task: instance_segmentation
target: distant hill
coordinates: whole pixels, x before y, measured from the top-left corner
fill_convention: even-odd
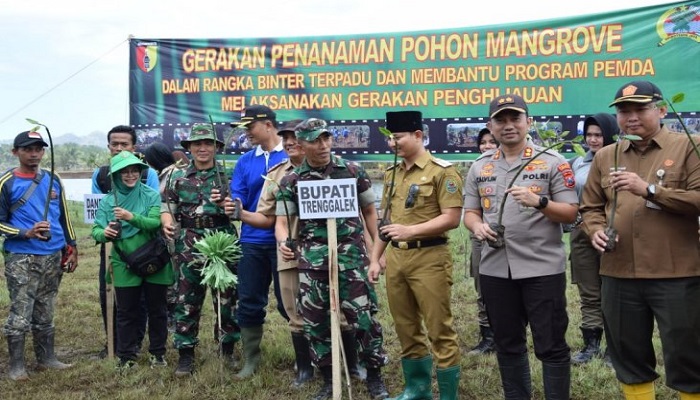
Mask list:
[[[53,139],[54,145],[61,145],[69,143],[74,143],[80,145],[92,145],[100,147],[106,147],[107,143],[106,132],[98,131],[94,131],[87,135],[81,136],[69,133],[58,135],[54,134]],[[4,140],[0,140],[0,144],[13,144],[13,139],[6,139]],[[48,138],[45,138],[48,143]]]
[[[69,143],[73,143],[81,145],[85,145],[106,146],[107,144],[106,133],[101,131],[94,131],[87,135],[83,136],[79,136],[72,133],[69,133],[53,137],[54,145],[60,145]]]

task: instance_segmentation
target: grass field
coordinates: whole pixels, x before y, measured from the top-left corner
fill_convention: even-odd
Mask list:
[[[76,202],[72,212],[79,238],[80,264],[75,273],[64,276],[57,301],[55,321],[57,334],[56,351],[62,361],[74,363],[74,368],[64,371],[35,372],[30,339],[27,344],[26,353],[31,381],[18,383],[7,380],[8,358],[6,339],[0,338],[0,399],[200,399],[238,399],[255,400],[278,399],[308,399],[316,392],[321,381],[319,377],[303,390],[292,389],[294,357],[289,334],[284,321],[275,311],[274,303],[270,305],[263,341],[263,360],[258,373],[250,380],[238,381],[220,365],[213,339],[213,315],[211,302],[207,299],[197,355],[198,370],[192,379],[175,379],[173,373],[178,354],[170,347],[167,354],[168,368],[149,369],[146,353],[142,353],[138,368],[121,375],[115,372],[115,361],[91,359],[103,346],[105,338],[101,322],[98,295],[98,249],[90,238],[90,226],[82,224],[82,210]],[[460,399],[502,399],[499,376],[495,356],[470,357],[465,354],[479,340],[473,281],[468,275],[465,261],[469,252],[467,231],[461,228],[452,232],[451,242],[454,258],[453,312],[463,354]],[[571,399],[622,399],[613,371],[598,360],[586,366],[572,368]],[[391,357],[391,364],[382,370],[390,393],[396,396],[402,389],[403,381],[398,353],[399,344],[393,331],[384,289],[382,285],[378,289],[381,309],[380,316],[385,331],[385,346]],[[570,325],[566,338],[574,351],[582,346],[579,328],[578,295],[575,286],[568,285]],[[535,400],[543,398],[540,364],[530,352]],[[5,322],[9,305],[3,265],[0,276],[0,321]],[[657,386],[657,399],[675,399],[677,395],[658,381]],[[353,399],[368,399],[367,393],[363,385],[354,384]],[[660,342],[656,339],[657,359],[661,366]],[[437,399],[437,387],[434,382],[434,393]]]

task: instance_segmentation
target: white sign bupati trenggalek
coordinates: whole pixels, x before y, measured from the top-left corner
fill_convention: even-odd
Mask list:
[[[103,197],[105,197],[105,194],[83,194],[84,204],[84,222],[88,224],[94,223],[96,212]]]
[[[356,178],[347,178],[345,179],[330,179],[314,181],[298,181],[298,195],[299,213],[300,219],[354,218],[359,216],[359,210]]]

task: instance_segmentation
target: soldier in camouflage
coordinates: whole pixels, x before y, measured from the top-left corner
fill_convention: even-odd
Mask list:
[[[38,132],[21,132],[15,139],[12,152],[18,159],[20,165],[7,171],[0,177],[0,234],[5,238],[4,246],[5,275],[9,292],[10,308],[3,332],[7,339],[10,361],[8,373],[10,379],[20,381],[29,379],[25,366],[24,351],[26,333],[31,329],[38,369],[63,369],[72,367],[57,360],[54,351],[55,330],[53,320],[55,302],[63,272],[72,272],[77,266],[77,253],[75,233],[71,224],[62,183],[59,177],[52,177],[50,172],[39,168],[47,145]]]
[[[306,154],[306,159],[301,165],[282,179],[277,196],[277,219],[278,237],[286,237],[288,233],[278,231],[286,226],[287,212],[291,216],[298,215],[298,203],[297,182],[330,179],[356,178],[356,190],[361,210],[365,220],[371,222],[365,227],[359,217],[337,219],[337,228],[340,308],[348,322],[356,331],[356,347],[359,351],[361,360],[367,368],[367,388],[373,399],[382,399],[388,396],[380,371],[385,361],[382,350],[381,326],[372,318],[372,305],[366,271],[369,261],[363,236],[364,228],[369,229],[372,237],[376,239],[376,225],[371,225],[377,219],[370,179],[362,167],[357,164],[332,156],[330,152],[332,139],[325,121],[312,118],[301,123],[297,129],[296,134]],[[332,392],[332,383],[330,319],[329,315],[330,303],[328,269],[328,233],[325,219],[305,219],[299,221],[298,230],[301,252],[298,268],[300,272],[300,305],[304,323],[304,329],[310,340],[312,351],[312,358],[323,374],[324,384],[314,399],[319,400],[331,398]],[[283,242],[279,245],[285,259],[293,259],[296,253]]]
[[[179,353],[179,360],[175,375],[179,377],[190,376],[194,370],[194,347],[198,344],[199,322],[207,288],[201,284],[202,278],[200,274],[202,265],[194,264],[193,245],[208,230],[223,231],[236,235],[235,229],[219,204],[211,202],[210,197],[213,188],[219,190],[228,188],[225,170],[215,165],[215,154],[225,144],[217,138],[210,124],[194,124],[189,138],[181,141],[181,145],[192,154],[192,160],[188,168],[174,171],[163,195],[163,203],[161,207],[161,219],[164,234],[169,238],[175,239],[175,261],[180,267],[178,301],[175,309],[176,331],[174,337],[174,344]],[[234,354],[234,345],[240,338],[240,330],[236,322],[234,313],[237,296],[236,287],[223,291],[219,296],[212,294],[215,309],[217,309],[217,296],[221,302],[221,333],[215,328],[215,339],[221,343],[222,352],[228,363],[232,368],[238,367]],[[180,222],[180,231],[176,232],[174,221]],[[230,268],[235,272],[236,266],[231,264]]]

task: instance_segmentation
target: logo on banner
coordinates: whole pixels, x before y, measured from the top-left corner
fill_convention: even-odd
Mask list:
[[[662,46],[674,39],[681,38],[687,38],[700,43],[700,8],[690,5],[674,7],[663,13],[657,22],[657,32],[661,39],[657,46]]]
[[[156,42],[138,42],[135,49],[137,55],[135,56],[137,64],[142,71],[147,73],[154,69],[157,63],[158,59],[158,51],[157,53],[158,46]]]

